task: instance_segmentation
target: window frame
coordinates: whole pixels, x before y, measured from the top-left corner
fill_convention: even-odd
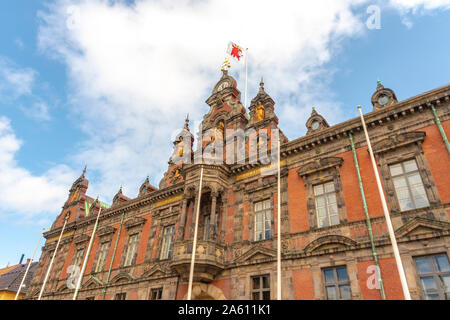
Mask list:
[[[157,288],[151,288],[149,294],[149,300],[162,300],[163,288],[164,287],[159,287]],[[156,296],[154,299],[154,294],[156,294]]]
[[[272,200],[270,197],[269,199],[265,199],[257,201],[253,203],[254,235],[254,241],[261,241],[268,240],[273,238],[272,226],[273,214],[273,209],[274,211]],[[258,223],[257,223],[259,215],[262,215],[262,229],[258,230]],[[257,211],[256,208],[258,204],[262,204],[262,209]],[[262,238],[258,240],[259,231],[261,232]],[[266,203],[269,207],[264,207]],[[267,232],[270,234],[267,236]],[[269,226],[267,229],[267,225]]]
[[[77,247],[72,261],[72,265],[74,265],[80,267],[81,267],[81,263],[82,264],[85,252],[85,248],[84,247],[78,248]],[[80,254],[79,256],[79,252],[83,252]]]
[[[102,272],[105,266],[107,258],[108,258],[109,249],[110,245],[109,241],[104,241],[106,242],[102,242],[99,247],[99,254],[97,258],[95,267],[94,271],[95,273],[100,272]],[[103,248],[106,247],[106,248],[104,251]],[[104,257],[103,255],[104,252]]]
[[[340,265],[338,266],[327,267],[321,268],[323,282],[323,286],[324,294],[326,300],[352,300],[352,296],[351,283],[350,278],[348,273],[348,269],[346,265]],[[340,290],[340,286],[343,286],[346,285],[349,287],[350,295],[350,299],[342,299]],[[340,268],[345,268],[348,280],[344,281],[339,281],[337,270]],[[337,295],[337,299],[329,299],[328,294],[327,287],[334,287],[336,291]],[[333,272],[334,282],[326,282],[325,271],[327,271],[328,270],[333,270]]]
[[[254,301],[261,300],[265,300],[267,299],[264,299],[264,293],[268,292],[269,294],[269,298],[268,300],[271,300],[271,279],[270,274],[264,274],[260,275],[250,276],[250,300],[256,300]],[[258,279],[259,283],[259,288],[255,289],[253,287],[254,279]],[[263,278],[265,277],[269,278],[268,279],[268,283],[269,287],[263,287],[263,282],[264,284]],[[254,293],[258,294],[258,299],[254,299]]]
[[[114,300],[126,300],[126,296],[127,296],[126,292],[119,292],[121,293],[116,293],[114,297]]]
[[[174,239],[175,235],[175,224],[164,226],[162,235],[163,241],[162,239],[161,245],[160,260],[167,260],[172,258],[173,256]],[[168,234],[166,237],[166,232],[169,228],[173,230],[170,232],[172,233]],[[169,245],[165,243],[170,235],[171,234]]]
[[[323,228],[338,225],[341,223],[339,215],[338,200],[338,196],[334,182],[335,181],[329,181],[318,184],[313,185],[312,187],[314,199],[315,208],[317,223],[317,228]],[[328,224],[323,226],[320,225],[318,200],[319,198],[323,198],[325,202],[326,217],[328,221]],[[329,194],[333,194],[336,200],[334,204],[336,212],[333,216],[337,216],[338,222],[333,225],[331,221],[331,216],[329,208],[330,206],[328,198]],[[319,195],[316,195],[316,188],[321,186],[323,190],[323,193]],[[333,187],[333,191],[327,192],[326,189],[326,185],[330,185],[330,183]]]
[[[391,178],[398,207],[401,212],[417,209],[425,208],[430,206],[430,203],[423,178],[420,172],[419,166],[415,157],[410,159],[404,160],[397,162],[388,164],[389,174]],[[413,174],[417,174],[419,176],[424,193],[426,201],[427,201],[427,205],[419,207],[416,204],[416,200],[413,195],[411,185],[409,179]],[[409,199],[413,205],[413,208],[406,208],[402,209],[401,206],[397,188],[395,186],[394,180],[397,178],[402,178],[405,180],[408,193]],[[413,171],[406,172],[405,163],[409,162],[414,161],[416,167],[417,168]],[[397,165],[401,165],[402,172],[401,174],[393,175],[392,172],[392,167]]]
[[[439,256],[443,256],[447,258],[447,263],[450,263],[447,253],[436,253],[436,254],[416,256],[413,258],[416,268],[417,278],[422,294],[423,299],[428,300],[434,300],[427,298],[428,294],[423,286],[421,278],[424,277],[433,277],[435,286],[437,287],[437,293],[439,296],[439,300],[445,300],[450,299],[450,287],[447,293],[444,288],[445,284],[442,283],[440,276],[445,275],[450,275],[450,271],[437,271],[436,268],[434,259]],[[417,259],[424,259],[426,257],[432,269],[432,272],[424,273],[420,273],[418,267],[417,263]]]
[[[126,267],[130,266],[136,263],[137,255],[139,247],[139,233],[134,233],[129,236],[127,244],[127,249],[123,266]],[[132,239],[137,239],[135,240],[132,243]]]
[[[422,144],[427,134],[422,131],[410,131],[402,133],[393,133],[388,137],[373,144],[372,148],[380,171],[381,178],[385,191],[389,209],[391,213],[400,213],[406,211],[401,211],[398,201],[389,166],[397,163],[415,159],[418,169],[428,200],[430,206],[436,205],[441,203],[438,191],[429,165],[423,149]],[[412,209],[413,210],[422,210],[427,207]]]

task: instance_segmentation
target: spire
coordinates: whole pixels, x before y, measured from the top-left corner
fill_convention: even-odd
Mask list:
[[[87,167],[87,165],[85,165],[84,169],[81,176],[84,178],[85,176],[86,171]]]
[[[383,89],[384,87],[381,82],[382,81],[378,79],[377,82],[377,90]]]
[[[187,113],[185,121],[184,129],[188,130],[189,132],[189,113]]]
[[[262,78],[261,76],[260,87],[259,91],[264,91],[264,83],[263,76]]]

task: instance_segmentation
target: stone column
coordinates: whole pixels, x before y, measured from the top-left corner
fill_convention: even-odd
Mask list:
[[[187,207],[187,205],[189,201],[188,199],[184,197],[182,201],[182,207],[180,219],[180,223],[178,231],[177,240],[182,241],[184,238],[184,231],[186,223]]]
[[[208,238],[212,240],[214,240],[216,237],[216,226],[215,222],[216,218],[216,210],[217,194],[216,192],[212,192],[211,194],[212,202],[211,206],[210,223],[209,234]]]

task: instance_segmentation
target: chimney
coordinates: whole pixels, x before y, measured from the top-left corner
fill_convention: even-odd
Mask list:
[[[24,254],[23,253],[20,259],[19,264],[23,264],[22,263],[24,257]]]
[[[26,264],[28,265],[31,261],[31,258],[27,258]]]

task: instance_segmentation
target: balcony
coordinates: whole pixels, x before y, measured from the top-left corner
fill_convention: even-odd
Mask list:
[[[201,241],[197,241],[197,246],[194,270],[194,282],[204,282],[208,283],[214,280],[217,274],[224,269],[224,247],[214,241]],[[174,244],[174,254],[171,266],[182,278],[184,280],[188,280],[189,276],[192,254],[193,240],[184,240],[186,241],[181,241]]]

